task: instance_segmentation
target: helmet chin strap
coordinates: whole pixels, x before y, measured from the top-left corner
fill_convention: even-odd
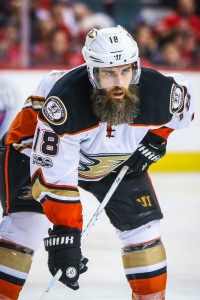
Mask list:
[[[94,76],[92,79],[91,73],[89,69],[89,67],[87,67],[88,75],[90,82],[92,85],[94,89],[98,89],[98,86],[94,79],[93,80]]]

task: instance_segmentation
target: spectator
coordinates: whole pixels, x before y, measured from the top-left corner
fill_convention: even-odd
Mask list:
[[[115,22],[115,24],[119,24],[127,29],[131,30],[131,21],[134,16],[139,12],[140,4],[141,0],[133,0],[135,1],[127,0],[120,1],[118,0],[81,0],[78,2],[81,2],[88,5],[93,12],[97,12],[97,13],[101,12],[112,18]]]
[[[175,69],[179,69],[185,67],[186,65],[186,64],[182,59],[182,54],[180,49],[174,44],[170,42],[166,42],[162,47],[160,51],[160,53],[158,57],[154,62],[156,64],[160,67]]]
[[[152,30],[149,26],[144,23],[142,23],[137,26],[135,31],[134,38],[136,41],[138,45],[140,53],[140,58],[142,62],[143,65],[148,66],[149,64],[149,66],[153,63],[155,59],[158,54],[159,49],[158,48],[158,43],[157,39]]]
[[[57,27],[59,27],[64,28],[70,31],[70,33],[73,37],[76,36],[77,31],[77,27],[75,19],[74,12],[73,8],[69,0],[50,0],[50,6],[49,4],[50,11],[50,15],[54,21]]]
[[[174,2],[174,0],[167,0],[169,1],[163,0],[140,0],[139,3],[139,12],[135,15],[132,23],[133,27],[137,26],[137,24],[142,22],[152,27],[159,21],[163,18],[168,14],[172,12],[172,2]]]
[[[169,35],[167,39],[165,39],[165,43],[168,42],[173,43],[179,50],[181,54],[182,65],[185,67],[189,67],[192,68],[197,67],[196,61],[198,54],[199,49],[197,39],[194,33],[190,32],[175,31]]]
[[[21,57],[21,48],[19,38],[19,31],[16,25],[10,25],[6,27],[5,26],[5,30],[1,38],[0,43],[0,66],[3,67],[20,67]]]
[[[106,27],[110,27],[115,26],[115,22],[114,21],[111,17],[106,14],[102,12],[95,12],[87,5],[83,3],[79,2],[78,2],[73,5],[74,13],[78,30],[78,39],[77,41],[78,45],[78,49],[82,49],[83,43],[84,45],[85,36],[92,28],[101,29]]]
[[[49,66],[58,67],[73,68],[80,64],[84,63],[83,62],[82,56],[74,53],[72,53],[70,45],[70,37],[67,31],[63,29],[57,28],[50,33],[49,38],[47,43],[42,46],[44,47],[39,48],[35,47],[38,51],[33,54],[33,65],[36,66],[44,66],[51,67]]]
[[[200,52],[199,45],[195,36],[193,32],[185,34],[184,39],[184,45],[182,54],[182,58],[186,63],[187,61],[187,67],[192,68],[196,68],[200,67],[200,61],[198,61],[198,57],[200,56]]]
[[[7,24],[13,24],[19,28],[20,28],[21,20],[21,15],[22,3],[23,5],[22,0],[7,0],[9,1],[4,1],[6,2],[7,16]]]
[[[102,0],[104,8],[106,14],[112,18],[114,18],[115,14],[116,4],[117,4],[117,0]]]
[[[39,21],[39,22],[44,20],[51,19],[52,22],[54,22],[56,27],[63,28],[69,31],[72,36],[76,36],[77,29],[76,28],[76,22],[75,20],[73,8],[70,0],[43,0],[39,1],[39,6],[36,12],[37,17]]]
[[[75,4],[74,5],[74,11],[78,27],[79,27],[79,31],[84,32],[84,34],[89,31],[93,28],[102,29],[102,28],[115,26],[115,23],[113,19],[106,14],[105,13],[97,12],[92,11],[88,6],[82,3],[77,3]]]
[[[32,57],[37,56],[44,51],[45,51],[48,43],[50,33],[55,29],[55,22],[48,16],[38,21],[36,26],[37,36],[35,35],[36,40],[33,44],[31,48],[32,48],[31,53],[32,51]]]
[[[6,2],[2,0],[0,0],[0,34],[1,32],[1,31],[3,28],[7,23],[8,15],[9,15],[8,12],[8,6]]]
[[[160,38],[163,38],[170,35],[172,32],[176,31],[180,31],[184,33],[188,33],[192,32],[199,40],[200,34],[200,19],[198,15],[197,17],[196,10],[196,4],[195,0],[177,0],[177,11],[175,11],[170,14],[160,21],[156,27],[155,25],[155,29]]]

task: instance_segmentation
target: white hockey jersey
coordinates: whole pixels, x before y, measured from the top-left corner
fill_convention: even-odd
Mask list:
[[[173,130],[189,126],[194,116],[193,97],[189,81],[179,74],[171,74],[167,77],[151,69],[142,68],[141,78],[139,87],[141,105],[140,106],[140,114],[133,124],[123,124],[116,126],[100,122],[94,114],[90,101],[90,93],[92,88],[88,79],[86,66],[82,66],[69,72],[58,81],[50,92],[40,112],[38,120],[31,158],[31,170],[33,181],[33,197],[43,204],[44,211],[52,222],[56,224],[81,228],[82,224],[80,198],[78,187],[78,180],[99,180],[111,172],[126,161],[135,151],[143,138],[150,131],[166,139]],[[39,88],[46,85],[45,80]]]
[[[92,88],[88,78],[86,66],[83,65],[66,73],[52,71],[44,78],[35,92],[36,96],[32,96],[26,101],[23,114],[27,113],[26,120],[29,116],[31,132],[13,142],[12,135],[6,139],[22,152],[29,155],[32,142],[33,144],[31,156],[31,170],[33,186],[33,196],[36,200],[41,201],[45,213],[52,223],[82,229],[82,210],[78,188],[78,180],[99,180],[111,172],[126,161],[136,150],[139,144],[149,130],[165,139],[173,130],[189,126],[194,116],[194,108],[192,91],[188,80],[179,74],[171,74],[167,77],[152,69],[142,68],[140,83],[138,87],[140,96],[140,114],[133,124],[123,124],[116,126],[100,122],[94,114],[90,100],[90,95]],[[36,130],[33,142],[33,130],[36,126]],[[36,117],[39,111],[38,120],[36,125]]]

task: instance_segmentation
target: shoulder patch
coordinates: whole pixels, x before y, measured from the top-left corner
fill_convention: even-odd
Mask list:
[[[172,114],[177,113],[182,113],[184,109],[184,97],[185,99],[184,87],[173,83],[170,96],[170,111]]]
[[[67,112],[66,108],[63,103],[58,97],[54,96],[50,96],[45,102],[42,108],[42,111],[45,118],[52,124],[56,125],[60,125],[64,123],[67,119]]]

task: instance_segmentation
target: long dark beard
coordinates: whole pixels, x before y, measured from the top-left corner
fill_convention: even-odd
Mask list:
[[[106,122],[115,126],[120,124],[127,123],[134,123],[135,118],[139,115],[139,99],[137,87],[131,84],[128,89],[114,87],[112,91],[108,94],[102,89],[94,90],[91,96],[92,103],[94,112],[101,122]],[[124,98],[120,100],[113,99],[110,94],[114,91],[118,92],[123,91],[125,94]]]

